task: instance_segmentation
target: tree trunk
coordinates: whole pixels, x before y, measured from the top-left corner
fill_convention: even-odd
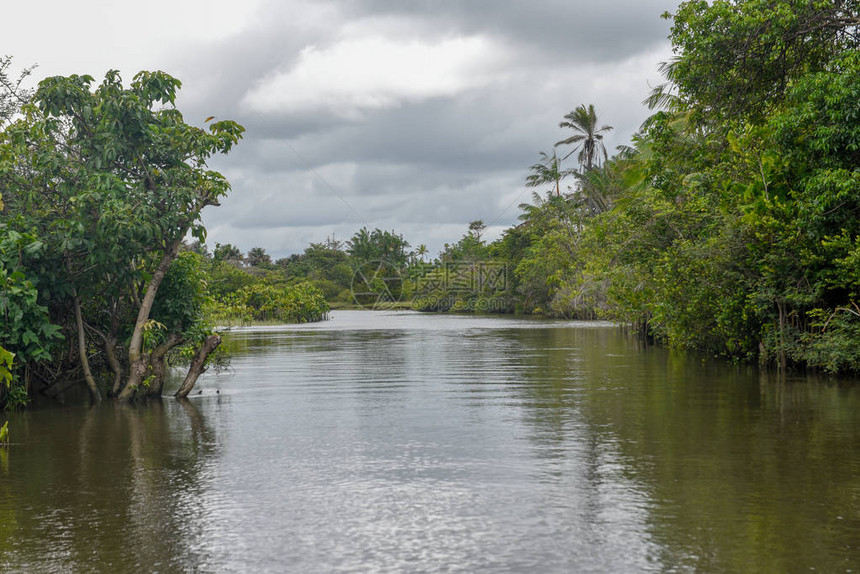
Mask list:
[[[104,338],[104,345],[106,357],[112,372],[113,372],[114,378],[110,395],[115,396],[120,393],[123,375],[123,370],[116,352],[117,338],[112,334]]]
[[[174,396],[178,398],[185,398],[191,391],[200,375],[207,370],[206,361],[209,355],[213,351],[220,345],[221,339],[219,335],[213,334],[206,338],[204,342],[198,350],[193,360],[186,376],[181,386]]]
[[[785,350],[786,345],[785,324],[786,319],[785,316],[786,314],[784,302],[778,300],[777,303],[779,318],[779,366],[782,372],[786,372],[787,366],[787,362]]]
[[[183,229],[176,239],[169,244],[147,286],[147,290],[142,299],[129,347],[129,375],[125,386],[119,394],[118,399],[123,402],[128,402],[133,399],[148,370],[149,364],[148,358],[142,353],[143,335],[143,327],[148,322],[153,303],[159,287],[164,278],[169,267],[175,258],[184,235],[187,229]]]
[[[123,380],[124,369],[117,354],[118,333],[121,327],[121,323],[119,313],[119,301],[114,300],[112,308],[109,334],[105,335],[97,331],[103,339],[106,357],[114,377],[113,383],[110,392],[110,396],[115,397],[119,394]]]
[[[166,369],[165,360],[166,356],[172,349],[181,344],[184,340],[182,336],[178,334],[171,334],[168,338],[168,340],[155,348],[149,357],[150,371],[153,377],[152,381],[145,392],[145,396],[157,398],[161,396],[166,375]]]
[[[83,371],[84,377],[92,399],[96,403],[100,403],[102,399],[89,365],[86,348],[86,340],[80,304],[76,291],[72,293],[73,295],[75,317],[78,335],[78,352]]]

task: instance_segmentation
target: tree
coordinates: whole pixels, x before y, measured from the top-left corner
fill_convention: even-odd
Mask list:
[[[14,358],[14,353],[12,353],[0,346],[0,382],[8,388],[12,382],[12,373],[11,371]],[[3,211],[4,206],[2,202],[2,195],[0,195],[0,211]]]
[[[12,386],[12,373],[14,357],[15,355],[2,347],[0,347],[0,384],[4,385],[7,389]]]
[[[27,371],[20,368],[31,362],[49,360],[54,346],[61,338],[58,327],[50,322],[47,309],[37,301],[38,292],[18,267],[22,252],[34,252],[42,249],[43,244],[33,238],[9,231],[4,224],[0,223],[0,297],[0,341],[12,351],[0,346],[0,405],[16,407],[26,404],[29,379]],[[30,91],[22,88],[22,84],[32,71],[33,67],[23,70],[15,81],[10,79],[8,74],[12,61],[11,57],[0,57],[0,131],[13,120],[32,95]],[[4,211],[3,197],[0,193],[0,212]],[[0,161],[1,166],[8,160]]]
[[[611,126],[605,125],[598,128],[597,123],[598,119],[593,104],[587,107],[583,104],[565,116],[565,121],[560,122],[559,127],[572,129],[575,134],[556,143],[555,146],[575,144],[573,149],[561,159],[565,159],[578,150],[578,162],[586,171],[591,170],[596,165],[600,165],[601,151],[605,161],[609,157],[603,142],[603,133],[612,130]]]
[[[531,173],[526,179],[526,187],[532,188],[541,186],[547,184],[552,184],[555,189],[556,195],[560,197],[560,181],[567,173],[560,171],[559,160],[554,150],[552,156],[548,156],[545,152],[540,152],[541,160],[537,163],[532,165],[529,169]]]
[[[576,196],[558,196],[549,191],[544,199],[535,191],[532,196],[533,203],[523,203],[518,207],[524,212],[518,217],[522,222],[518,228],[518,233],[508,234],[510,240],[518,240],[518,258],[512,262],[518,290],[524,298],[523,306],[527,311],[551,312],[551,303],[560,284],[578,266],[576,249],[581,231],[584,212]]]
[[[444,263],[449,263],[454,262],[466,264],[477,264],[488,257],[486,242],[481,239],[486,226],[482,220],[476,220],[469,223],[466,233],[454,244],[445,244],[443,251],[440,254],[440,260]]]
[[[429,251],[426,245],[427,244],[419,244],[415,252],[415,256],[423,263]]]
[[[329,238],[323,243],[312,243],[300,254],[294,254],[286,258],[279,259],[276,263],[277,267],[282,270],[287,280],[300,279],[310,279],[316,281],[319,287],[326,291],[327,297],[333,297],[349,288],[354,271],[349,265],[347,253],[342,250],[342,242]]]
[[[392,231],[383,231],[377,228],[372,231],[362,228],[347,242],[347,252],[352,259],[359,264],[372,261],[382,261],[397,268],[403,268],[409,259],[408,249],[410,245],[402,236]]]
[[[91,76],[50,77],[40,83],[32,102],[22,108],[23,117],[9,125],[2,135],[2,157],[13,159],[0,166],[0,183],[8,191],[6,199],[10,214],[6,224],[34,234],[47,246],[43,253],[25,263],[40,274],[40,296],[50,304],[60,325],[73,324],[85,374],[92,347],[86,336],[93,333],[104,342],[104,355],[113,370],[121,368],[113,386],[122,401],[132,400],[152,374],[153,360],[161,351],[189,342],[190,333],[166,332],[154,349],[147,344],[153,325],[151,314],[160,288],[188,233],[200,241],[206,235],[199,216],[204,207],[217,204],[230,187],[223,175],[206,168],[206,162],[215,153],[227,153],[239,140],[244,128],[229,120],[210,123],[208,131],[187,124],[174,104],[180,82],[163,72],[140,72],[126,89],[117,71],[110,71],[94,90]],[[125,354],[117,354],[117,343],[128,336]],[[68,308],[76,309],[73,320],[62,312]],[[91,393],[98,392],[90,380]]]
[[[482,220],[476,220],[469,223],[468,229],[469,231],[469,235],[473,236],[477,243],[482,243],[481,237],[487,226],[485,224]]]
[[[616,157],[611,159],[603,165],[576,175],[578,184],[576,193],[584,198],[588,212],[593,216],[607,211],[611,208],[613,199],[620,194],[623,188],[619,171],[622,160]]]
[[[241,250],[236,246],[229,243],[223,245],[217,242],[213,254],[213,259],[216,261],[226,262],[237,267],[241,267],[245,260]]]
[[[673,20],[670,36],[676,57],[665,69],[669,80],[678,87],[680,97],[695,105],[698,117],[731,125],[742,124],[748,117],[758,122],[782,102],[794,79],[810,71],[822,69],[835,54],[857,49],[860,44],[860,3],[856,0],[718,0],[711,2],[695,0],[681,3],[674,14],[667,13],[663,16]]]
[[[27,79],[35,68],[35,65],[21,71],[16,79],[9,78],[9,72],[12,66],[12,57],[0,57],[0,129],[3,129],[15,116],[23,105],[27,103],[32,95],[31,91],[23,88],[24,81]]]
[[[209,279],[208,294],[216,299],[222,299],[237,291],[242,288],[252,284],[256,281],[255,277],[249,273],[244,269],[226,261],[213,260],[209,262],[207,272]]]
[[[264,267],[271,266],[271,257],[267,254],[265,249],[261,247],[253,247],[248,253],[244,261],[251,267]]]

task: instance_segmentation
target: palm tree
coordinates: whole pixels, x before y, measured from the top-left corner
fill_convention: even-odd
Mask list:
[[[425,256],[429,253],[427,246],[424,244],[419,244],[415,252],[415,254],[420,260],[423,264]]]
[[[553,225],[553,222],[566,222],[570,220],[572,204],[570,198],[554,195],[549,190],[544,198],[536,192],[532,193],[532,203],[521,203],[518,207],[522,212],[517,219],[523,222],[520,226],[527,226],[533,229],[539,236]]]
[[[269,254],[267,254],[265,249],[261,247],[254,247],[249,251],[245,260],[248,265],[252,267],[258,267],[272,263],[271,262],[271,258]]]
[[[561,171],[559,167],[559,159],[554,151],[551,157],[544,152],[540,152],[541,161],[531,166],[529,169],[532,173],[526,179],[526,187],[537,187],[549,183],[554,184],[557,196],[560,196],[560,181],[567,173]]]
[[[528,223],[536,219],[547,202],[536,192],[532,192],[532,199],[533,203],[522,203],[518,206],[522,213],[517,218],[524,223]]]
[[[686,102],[677,92],[677,60],[667,62],[662,62],[658,65],[658,69],[662,75],[666,78],[666,82],[659,84],[653,88],[650,94],[642,103],[647,106],[650,110],[660,109],[664,109],[671,112],[679,112],[684,110],[686,106]]]
[[[579,183],[578,189],[585,201],[586,207],[590,214],[595,215],[609,210],[612,205],[612,198],[617,194],[616,185],[616,178],[610,168],[614,163],[608,163],[603,166],[576,175]]]
[[[605,162],[609,158],[603,142],[603,133],[612,130],[612,126],[605,125],[597,129],[597,117],[593,105],[589,104],[587,108],[583,103],[564,117],[565,121],[560,122],[559,127],[574,129],[574,135],[555,144],[554,146],[576,144],[572,151],[561,159],[565,159],[578,150],[579,154],[577,158],[580,165],[584,167],[584,171],[590,171],[595,165],[595,158],[600,166],[600,154],[601,150]]]

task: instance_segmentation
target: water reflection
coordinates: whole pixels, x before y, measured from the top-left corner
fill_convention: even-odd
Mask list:
[[[339,312],[331,323],[231,333],[226,342],[237,356],[230,372],[206,375],[199,383],[203,394],[183,403],[170,400],[140,408],[40,410],[15,417],[12,422],[19,443],[0,459],[0,570],[70,570],[379,572],[764,571],[844,571],[860,561],[860,398],[856,387],[802,378],[782,379],[698,357],[633,345],[620,330],[609,326],[492,318]]]
[[[193,548],[188,546],[188,535],[195,520],[195,501],[206,486],[206,467],[217,451],[214,431],[194,403],[174,401],[154,402],[141,407],[102,405],[92,409],[74,408],[33,411],[10,417],[16,443],[5,454],[0,488],[0,571],[156,571],[192,569],[197,562]]]

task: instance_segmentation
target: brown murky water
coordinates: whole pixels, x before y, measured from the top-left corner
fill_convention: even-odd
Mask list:
[[[860,569],[860,386],[797,377],[784,381],[756,370],[640,346],[609,325],[517,319],[342,311],[323,324],[237,331],[227,337],[235,355],[232,372],[206,375],[199,384],[203,392],[184,404],[170,399],[140,407],[51,408],[10,415],[14,445],[0,452],[0,572],[631,572],[646,571],[759,572],[846,572]]]

